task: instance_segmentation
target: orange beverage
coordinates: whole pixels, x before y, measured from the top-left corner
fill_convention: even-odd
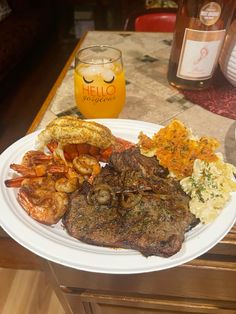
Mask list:
[[[81,113],[87,118],[117,118],[123,107],[125,102],[125,82],[124,71],[122,62],[121,53],[118,49],[106,46],[93,46],[80,50],[76,56],[75,61],[74,86],[76,103]]]

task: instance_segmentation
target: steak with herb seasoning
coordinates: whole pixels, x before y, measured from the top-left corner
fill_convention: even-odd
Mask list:
[[[69,234],[74,237],[84,242],[95,245],[117,248],[125,248],[139,250],[144,256],[156,255],[165,257],[169,257],[178,252],[181,248],[186,230],[192,225],[196,223],[195,217],[190,213],[188,205],[189,201],[188,197],[182,190],[178,182],[171,178],[163,178],[155,174],[147,174],[149,167],[144,172],[145,164],[144,159],[149,158],[144,156],[138,156],[138,152],[131,149],[111,157],[109,165],[103,168],[101,172],[96,178],[92,186],[86,183],[82,186],[81,190],[76,192],[71,195],[70,204],[70,208],[64,217],[63,222]],[[129,152],[142,160],[142,167],[138,170],[133,167],[125,167],[124,172],[121,167],[117,167],[117,161],[119,158],[119,166],[123,161],[121,155],[127,159]]]

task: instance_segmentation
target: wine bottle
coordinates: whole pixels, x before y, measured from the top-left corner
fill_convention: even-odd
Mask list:
[[[213,1],[203,0],[180,0],[177,14],[176,25],[172,46],[169,62],[167,78],[171,85],[182,89],[193,89],[198,90],[206,88],[210,86],[224,40],[227,28],[229,27],[235,6],[235,0],[217,0]]]

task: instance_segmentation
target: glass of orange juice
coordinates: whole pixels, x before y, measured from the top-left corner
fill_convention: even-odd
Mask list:
[[[79,50],[75,57],[74,87],[75,93],[75,97],[78,108],[85,118],[117,118],[125,103],[125,79],[122,58],[122,54],[120,50],[106,45],[95,45]]]

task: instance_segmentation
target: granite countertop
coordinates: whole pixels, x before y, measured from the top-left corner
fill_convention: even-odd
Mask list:
[[[119,117],[123,119],[127,119],[140,120],[165,125],[169,123],[174,117],[179,119],[192,129],[193,133],[200,136],[204,135],[216,137],[222,144],[220,150],[225,156],[227,161],[236,164],[236,154],[235,135],[236,121],[211,112],[187,100],[184,95],[168,84],[166,77],[168,62],[173,34],[169,33],[153,33],[123,32],[89,31],[83,41],[81,47],[84,47],[97,44],[106,44],[118,48],[122,51],[125,70],[126,82],[126,103]],[[50,121],[58,116],[69,114],[80,115],[76,107],[74,96],[74,87],[73,74],[74,64],[72,63],[68,71],[51,102],[38,127],[43,128]]]

